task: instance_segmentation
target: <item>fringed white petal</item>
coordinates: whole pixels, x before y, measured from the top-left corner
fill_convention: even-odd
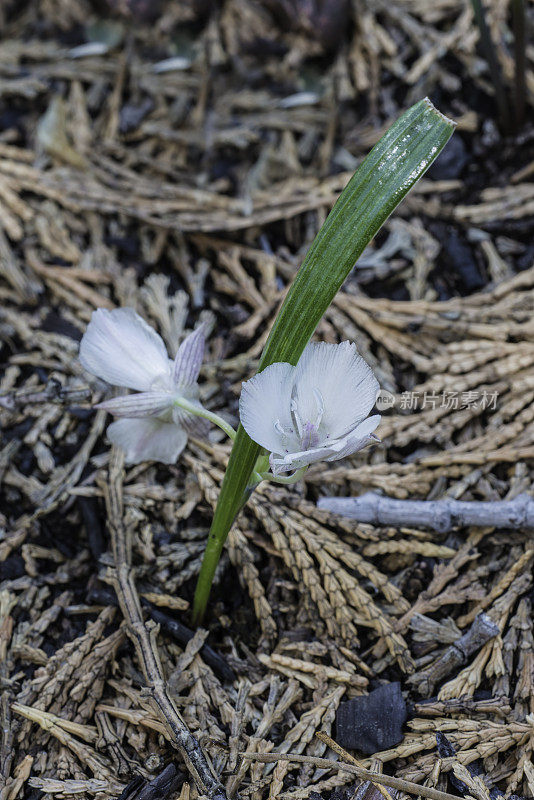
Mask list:
[[[322,446],[301,451],[290,453],[283,455],[276,453],[271,453],[269,460],[270,466],[274,475],[286,472],[291,472],[304,466],[323,460],[329,460],[329,456],[335,456],[344,446],[344,440],[334,440],[327,446]]]
[[[332,461],[344,458],[362,449],[376,439],[372,434],[379,424],[381,419],[381,415],[373,415],[362,422],[350,433],[344,439],[344,447],[336,453],[325,458],[326,461]]]
[[[292,425],[290,409],[292,382],[295,368],[287,363],[275,363],[243,384],[239,405],[240,420],[248,435],[256,442],[270,451],[279,452],[284,452],[284,438],[280,432],[281,428],[291,429]]]
[[[107,430],[107,435],[110,441],[124,450],[126,463],[135,464],[149,460],[170,464],[174,464],[187,443],[187,434],[183,429],[172,423],[165,423],[153,418],[133,419],[125,418],[112,423]]]
[[[172,396],[168,393],[143,392],[140,393],[113,398],[96,405],[95,407],[101,409],[105,410],[117,417],[123,417],[138,418],[159,415],[172,407]]]
[[[98,309],[94,312],[80,345],[80,361],[86,370],[113,385],[122,386],[141,391],[148,391],[155,382],[170,377],[170,364],[164,343],[160,336],[131,308],[122,308],[112,310]]]
[[[312,422],[317,415],[317,393],[320,394],[324,407],[321,423],[321,431],[327,431],[332,439],[340,438],[366,417],[375,403],[379,389],[379,385],[371,369],[358,353],[355,344],[348,342],[344,342],[338,345],[327,343],[309,343],[305,349],[296,369],[295,382],[295,397],[301,418]]]
[[[174,362],[173,375],[173,381],[176,387],[180,388],[193,386],[197,382],[204,354],[205,340],[205,326],[202,324],[184,339],[179,348]]]
[[[333,461],[341,459],[362,449],[374,440],[371,435],[378,425],[381,419],[380,415],[375,415],[365,420],[353,431],[345,437],[333,440],[325,445],[297,452],[282,455],[278,453],[271,453],[269,461],[271,469],[274,475],[287,472],[291,472],[304,466],[321,461]]]

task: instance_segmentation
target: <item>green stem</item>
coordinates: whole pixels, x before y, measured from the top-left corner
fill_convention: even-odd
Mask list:
[[[231,425],[218,415],[188,401],[184,398],[174,398],[173,405],[187,411],[192,414],[206,419],[221,428],[232,441],[234,441],[236,437],[236,432]]]

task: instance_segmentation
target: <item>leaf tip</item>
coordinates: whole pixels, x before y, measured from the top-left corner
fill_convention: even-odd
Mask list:
[[[438,116],[446,123],[454,128],[456,127],[458,123],[445,115],[440,111],[436,107],[428,97],[424,97],[423,101],[430,111],[434,112]]]

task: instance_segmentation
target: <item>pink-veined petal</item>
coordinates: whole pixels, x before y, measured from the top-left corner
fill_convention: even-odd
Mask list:
[[[155,380],[170,377],[170,364],[164,343],[160,336],[131,308],[122,308],[112,310],[98,309],[94,312],[80,345],[80,362],[86,370],[113,385],[122,386],[141,391],[148,391]]]
[[[110,442],[124,450],[126,462],[130,464],[136,464],[147,460],[156,461],[168,464],[174,464],[187,443],[187,434],[183,429],[172,423],[166,423],[154,418],[133,419],[125,418],[114,422],[107,428],[107,435]]]
[[[115,416],[119,417],[140,418],[158,415],[172,407],[172,396],[168,393],[145,392],[135,394],[122,396],[103,401],[94,407],[102,409]]]
[[[207,437],[210,428],[210,424],[208,420],[199,416],[192,414],[176,405],[172,412],[172,417],[175,423],[180,425],[189,433],[195,436],[202,437]],[[200,408],[202,408],[200,402],[194,403]]]
[[[205,326],[202,324],[186,337],[180,345],[174,362],[173,373],[173,381],[176,387],[180,388],[193,386],[197,382],[204,354],[205,340]]]

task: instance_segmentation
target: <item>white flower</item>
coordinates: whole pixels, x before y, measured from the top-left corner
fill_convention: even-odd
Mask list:
[[[125,451],[127,463],[138,463],[145,460],[156,460],[166,463],[174,463],[186,445],[187,431],[204,432],[207,425],[206,421],[174,405],[175,399],[180,398],[199,408],[197,380],[204,352],[204,330],[202,325],[184,339],[173,362],[168,356],[164,341],[131,307],[109,311],[100,308],[95,311],[80,344],[80,362],[86,370],[111,384],[137,390],[137,394],[125,395],[100,403],[97,407],[123,418],[111,424],[107,430],[108,438]]]
[[[325,343],[312,343],[307,345],[296,367],[286,363],[275,363],[244,383],[240,400],[240,421],[251,438],[270,452],[270,466],[274,475],[295,470],[320,460],[335,461],[360,450],[374,438],[372,434],[380,421],[380,415],[368,416],[379,393],[379,385],[369,366],[359,355],[353,343],[345,342],[338,345]]]

